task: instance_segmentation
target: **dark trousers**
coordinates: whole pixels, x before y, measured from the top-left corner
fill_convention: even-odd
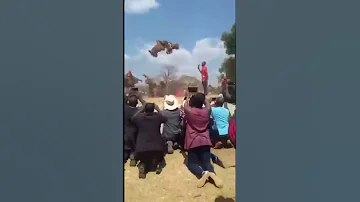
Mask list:
[[[219,141],[224,145],[227,145],[227,140],[228,142],[229,136],[227,135],[219,135],[217,139]]]
[[[203,88],[204,90],[204,94],[207,95],[208,93],[208,81],[202,81]]]
[[[136,159],[140,161],[139,166],[143,166],[145,168],[146,172],[154,169],[151,169],[155,167],[158,165],[163,163],[164,161],[164,151],[147,151],[145,152],[137,152],[136,155]]]
[[[188,150],[188,162],[187,166],[190,171],[191,172],[196,176],[199,178],[202,176],[203,171],[215,172],[214,171],[214,169],[211,163],[212,155],[210,152],[210,146],[203,146],[194,148]]]
[[[135,160],[134,150],[135,148],[135,143],[136,139],[135,134],[131,135],[129,134],[125,134],[124,141],[124,163],[130,158],[131,160]]]
[[[181,134],[177,134],[175,137],[175,141],[173,142],[176,142],[181,148],[182,150],[184,147],[184,139],[185,137],[183,133],[179,133]]]

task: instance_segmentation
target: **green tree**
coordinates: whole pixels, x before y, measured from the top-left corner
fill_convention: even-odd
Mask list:
[[[235,78],[236,62],[235,56],[236,52],[236,37],[235,22],[230,31],[231,32],[224,32],[222,35],[221,39],[224,43],[226,49],[226,53],[231,56],[230,57],[225,59],[222,64],[220,68],[219,67],[219,72],[226,75],[228,79],[229,79],[234,82],[235,82]]]
[[[224,32],[222,35],[221,39],[224,43],[226,49],[226,53],[229,55],[235,55],[236,53],[236,29],[235,22],[230,31],[231,32]]]
[[[236,61],[235,57],[231,56],[231,57],[225,59],[222,64],[219,70],[220,73],[225,73],[226,77],[232,81],[235,82],[236,74]]]

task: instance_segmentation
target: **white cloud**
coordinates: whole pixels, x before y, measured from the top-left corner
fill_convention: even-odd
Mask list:
[[[205,38],[200,40],[196,42],[193,49],[189,50],[181,48],[181,43],[179,50],[174,50],[172,54],[168,55],[164,52],[159,53],[157,59],[151,56],[148,51],[154,44],[147,44],[139,49],[139,53],[133,56],[129,57],[129,59],[125,61],[125,71],[131,69],[135,74],[140,76],[144,73],[153,76],[157,76],[160,72],[162,67],[166,65],[172,65],[176,66],[179,70],[179,75],[184,74],[198,76],[200,80],[200,74],[197,69],[197,65],[203,61],[207,61],[207,66],[209,70],[209,83],[213,85],[217,85],[217,77],[219,74],[218,70],[220,67],[224,59],[229,56],[225,53],[225,48],[223,42],[219,39],[209,38]]]
[[[156,1],[158,0],[125,0],[125,7],[124,9],[126,13],[133,14],[140,14],[147,13],[152,9],[158,8],[161,5]]]
[[[124,59],[126,60],[130,59],[130,56],[126,54],[124,54]]]

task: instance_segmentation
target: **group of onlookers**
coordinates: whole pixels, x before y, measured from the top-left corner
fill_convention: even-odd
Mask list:
[[[223,182],[215,172],[211,161],[221,165],[222,163],[218,157],[209,151],[212,147],[217,148],[232,146],[236,146],[234,141],[228,142],[230,136],[234,140],[235,133],[233,124],[235,124],[234,118],[224,102],[224,98],[221,94],[214,99],[211,104],[203,93],[192,93],[186,92],[183,105],[179,105],[176,97],[172,95],[165,96],[162,110],[155,103],[146,103],[138,92],[130,92],[125,101],[124,110],[124,163],[130,158],[130,166],[136,166],[138,161],[139,174],[139,178],[146,178],[147,171],[154,171],[158,174],[160,174],[165,165],[164,157],[166,153],[172,154],[175,149],[181,149],[182,153],[187,153],[187,168],[199,179],[197,187],[202,187],[208,181],[213,181],[217,187],[223,187]],[[141,102],[142,106],[138,108],[138,102]]]

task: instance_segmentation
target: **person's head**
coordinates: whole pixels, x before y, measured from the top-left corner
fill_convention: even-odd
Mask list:
[[[155,104],[153,103],[146,103],[144,107],[144,112],[146,113],[150,113],[154,112],[155,108]]]
[[[224,103],[225,101],[223,96],[220,96],[216,98],[215,102],[215,106],[219,106],[219,107],[224,105]]]
[[[129,92],[129,95],[137,95],[139,93],[137,88],[131,88]]]
[[[173,44],[172,45],[172,49],[178,50],[179,48],[179,44],[177,43]]]
[[[204,60],[202,63],[202,66],[205,66],[206,64],[206,62]]]
[[[203,107],[205,100],[205,95],[202,93],[198,93],[194,94],[190,99],[189,104],[191,107],[199,108],[203,108]]]
[[[175,96],[173,95],[166,95],[164,98],[164,109],[167,110],[172,111],[178,109],[178,102]]]
[[[136,107],[138,103],[138,99],[136,95],[129,95],[128,98],[128,105],[132,107]]]

